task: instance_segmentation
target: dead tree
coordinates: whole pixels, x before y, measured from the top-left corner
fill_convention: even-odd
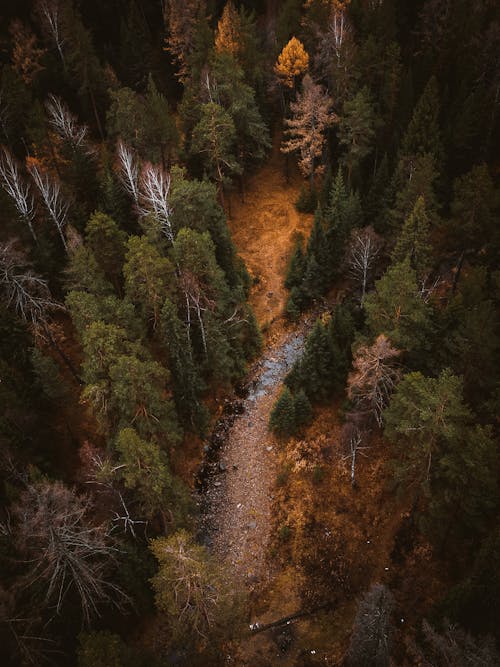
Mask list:
[[[20,587],[34,592],[41,583],[44,594],[43,603],[54,607],[57,613],[61,613],[65,599],[70,594],[76,594],[79,600],[83,618],[87,624],[92,616],[99,615],[98,606],[103,603],[112,603],[120,606],[128,597],[109,578],[117,551],[110,539],[105,525],[93,525],[89,520],[88,511],[90,506],[89,499],[78,495],[58,481],[52,482],[43,481],[37,484],[29,484],[12,508],[11,538],[21,563],[25,563],[26,569],[19,582]]]
[[[372,227],[364,227],[366,228],[353,230],[348,254],[348,263],[350,273],[354,280],[361,285],[361,291],[360,304],[363,305],[367,286],[372,274],[375,263],[382,247],[382,239],[375,232]]]
[[[353,369],[348,378],[348,397],[356,404],[356,409],[368,419],[374,417],[378,425],[382,426],[382,413],[388,403],[389,398],[399,379],[400,372],[395,363],[401,352],[393,347],[390,341],[384,334],[380,334],[372,345],[364,345],[358,348],[353,359]]]
[[[64,232],[67,222],[67,217],[69,209],[69,202],[63,198],[61,191],[61,185],[59,181],[51,179],[47,173],[43,173],[33,162],[29,164],[28,169],[39,192],[44,205],[50,218],[56,227],[62,242],[65,250],[68,250]]]
[[[126,192],[132,199],[137,208],[139,205],[139,167],[132,150],[122,141],[120,140],[117,147],[118,167],[120,180]]]
[[[140,180],[139,211],[140,215],[145,217],[151,215],[155,218],[160,226],[162,233],[166,236],[171,244],[174,240],[174,236],[171,223],[171,209],[169,201],[169,194],[171,181],[170,175],[159,166],[147,162],[142,169]]]
[[[23,220],[28,226],[33,239],[37,242],[37,237],[33,225],[35,213],[34,199],[29,184],[22,179],[17,162],[13,157],[8,149],[3,146],[0,156],[0,181],[3,188],[12,200],[21,220]]]
[[[60,4],[58,0],[38,0],[36,4],[35,9],[40,19],[42,30],[56,48],[60,57],[63,67],[67,67],[63,51],[65,40],[62,35],[62,13]]]
[[[3,293],[7,307],[12,308],[22,320],[31,325],[35,334],[46,338],[51,346],[61,358],[77,382],[81,384],[81,380],[73,364],[55,340],[50,328],[50,321],[53,311],[64,311],[64,306],[53,299],[46,280],[35,274],[30,268],[25,256],[17,249],[15,239],[0,245],[0,289]]]
[[[356,461],[359,454],[364,456],[363,451],[369,448],[363,445],[365,439],[363,431],[354,423],[350,421],[343,424],[341,435],[341,442],[345,449],[348,453],[342,457],[341,461],[350,460],[351,462],[350,470],[351,485],[354,489],[356,485],[355,473],[356,469]]]
[[[54,95],[49,95],[45,105],[48,115],[50,124],[58,136],[69,144],[74,151],[78,148],[83,148],[87,149],[86,145],[88,130],[87,125],[80,125],[76,116],[72,113],[61,99]]]

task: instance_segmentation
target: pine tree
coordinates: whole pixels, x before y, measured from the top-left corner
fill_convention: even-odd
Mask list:
[[[228,0],[225,4],[221,18],[218,22],[215,39],[215,48],[218,53],[227,52],[234,56],[238,54],[242,46],[240,17],[232,1]]]
[[[365,86],[351,100],[344,102],[342,115],[339,122],[339,143],[345,152],[340,159],[341,164],[346,165],[348,177],[348,186],[351,187],[353,173],[357,173],[363,161],[372,151],[375,138],[375,116],[373,106],[370,100],[368,90]]]
[[[312,409],[311,404],[306,394],[303,389],[300,389],[294,397],[294,403],[295,423],[297,428],[300,428],[309,424],[312,418]]]
[[[401,143],[401,155],[412,157],[422,156],[429,154],[433,156],[439,166],[443,161],[443,151],[439,121],[440,107],[438,84],[436,77],[432,75],[414,109],[413,115]]]
[[[467,173],[457,178],[453,185],[453,197],[451,205],[451,222],[448,237],[455,247],[461,250],[479,250],[484,247],[494,239],[494,208],[495,192],[492,180],[487,165],[483,164],[474,167]]]
[[[346,212],[348,206],[349,196],[346,190],[341,169],[339,168],[335,179],[332,185],[328,206],[325,212],[326,234],[326,245],[329,258],[329,274],[330,282],[338,274],[340,267],[340,263],[343,258],[346,243],[350,233]]]
[[[168,298],[164,303],[161,315],[162,321],[162,332],[164,336],[162,342],[168,353],[168,365],[172,376],[174,397],[177,411],[185,424],[189,424],[199,432],[203,433],[207,420],[207,413],[200,399],[202,393],[205,388],[196,365],[191,344],[186,326],[179,319],[174,305]]]
[[[374,292],[367,295],[364,303],[367,319],[368,328],[375,336],[382,332],[400,349],[405,350],[414,357],[423,351],[428,345],[428,341],[431,328],[431,313],[430,306],[424,302],[419,292],[416,274],[410,265],[410,260],[407,256],[404,261],[390,266],[382,278],[376,282]]]
[[[160,162],[164,170],[169,168],[179,142],[179,138],[175,121],[166,98],[158,90],[151,74],[149,74],[144,105],[144,115],[142,121],[143,128],[142,133],[144,144],[142,156],[154,162]]]
[[[289,261],[285,281],[285,287],[290,290],[294,287],[298,287],[302,284],[305,268],[305,257],[303,249],[303,239],[301,235],[296,241],[295,246]]]
[[[410,265],[416,273],[418,280],[423,280],[428,274],[431,264],[431,248],[429,238],[430,225],[426,210],[424,197],[420,196],[417,200],[412,212],[405,221],[395,247],[392,253],[392,262],[397,263],[402,261],[408,256],[410,260]]]
[[[289,437],[295,433],[296,423],[294,400],[289,388],[285,386],[274,405],[273,409],[270,416],[269,427],[271,431],[282,437]]]
[[[109,216],[100,212],[96,212],[90,218],[86,227],[85,234],[87,243],[93,254],[100,268],[106,277],[114,286],[118,290],[120,290],[122,270],[125,256],[127,234],[120,229],[115,221]]]

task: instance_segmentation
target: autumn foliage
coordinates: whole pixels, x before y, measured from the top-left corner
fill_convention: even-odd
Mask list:
[[[283,49],[278,58],[275,68],[276,74],[283,85],[289,88],[293,88],[296,81],[297,77],[301,75],[307,71],[309,64],[309,57],[301,41],[293,36]]]

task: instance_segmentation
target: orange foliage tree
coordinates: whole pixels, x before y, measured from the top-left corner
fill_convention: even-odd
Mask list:
[[[297,77],[307,71],[309,63],[309,57],[302,43],[293,36],[283,49],[278,58],[275,68],[275,72],[282,83],[289,88],[293,88]]]
[[[218,53],[226,52],[237,55],[241,48],[241,23],[239,15],[232,1],[230,0],[225,5],[221,18],[218,23],[215,41],[215,48]]]

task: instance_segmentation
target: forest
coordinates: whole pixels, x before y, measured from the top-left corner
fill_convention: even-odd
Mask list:
[[[490,0],[2,0],[0,14],[0,656],[5,667],[52,665],[59,667],[315,667],[492,667],[500,665],[500,422],[500,5]]]

